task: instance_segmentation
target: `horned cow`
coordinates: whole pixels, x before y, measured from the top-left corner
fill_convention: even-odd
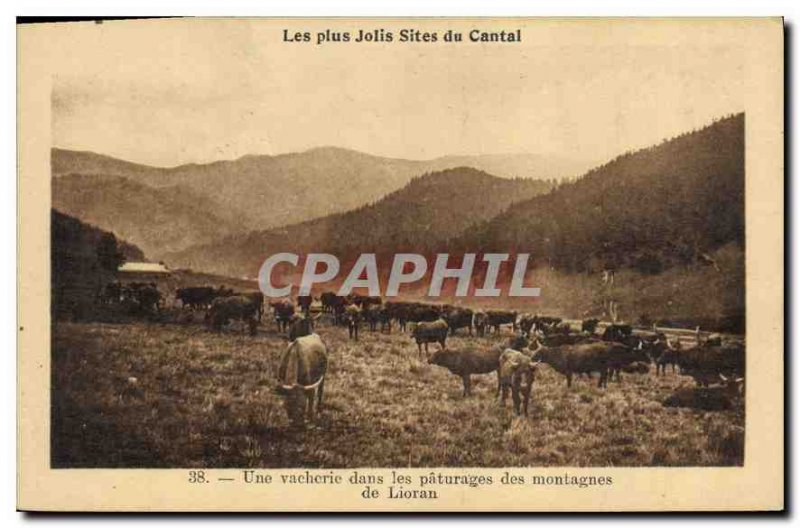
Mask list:
[[[323,392],[328,360],[326,346],[317,334],[312,334],[295,339],[287,348],[280,360],[278,370],[278,385],[275,392],[286,396],[286,407],[289,418],[294,426],[302,426],[306,417],[312,421],[315,414],[315,399],[317,412],[321,407],[323,399]]]

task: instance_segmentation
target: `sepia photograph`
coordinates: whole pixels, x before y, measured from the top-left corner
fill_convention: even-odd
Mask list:
[[[41,307],[42,410],[43,471],[181,469],[190,483],[204,482],[214,470],[235,469],[236,484],[292,484],[378,486],[381,499],[405,501],[408,507],[446,498],[449,489],[505,485],[514,480],[504,468],[523,468],[526,486],[602,489],[623,485],[614,470],[641,468],[753,468],[751,434],[782,437],[782,395],[768,428],[752,429],[766,371],[783,384],[782,322],[766,341],[760,316],[783,315],[782,274],[763,287],[752,278],[766,259],[782,272],[783,245],[756,236],[782,214],[782,169],[751,171],[758,149],[780,147],[783,115],[753,104],[756,54],[744,36],[782,43],[781,19],[564,19],[114,19],[19,27],[20,68],[46,61],[37,109],[47,127],[37,139],[38,214],[44,227],[36,253],[46,270]],[[782,47],[761,64],[777,65],[766,78],[782,79]],[[766,101],[782,102],[782,85],[765,83]],[[408,481],[378,470],[418,470]]]

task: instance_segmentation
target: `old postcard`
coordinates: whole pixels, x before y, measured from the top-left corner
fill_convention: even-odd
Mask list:
[[[25,510],[96,511],[694,511],[779,510],[784,508],[783,217],[783,21],[779,19],[391,19],[172,19],[18,25],[19,193],[18,507]]]

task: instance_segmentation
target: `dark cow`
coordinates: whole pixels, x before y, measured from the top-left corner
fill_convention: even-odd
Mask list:
[[[416,324],[412,330],[411,335],[416,342],[418,346],[420,356],[422,356],[422,345],[425,344],[425,353],[427,356],[428,350],[428,343],[439,343],[443,350],[446,346],[446,340],[449,330],[447,322],[442,318],[432,322],[420,322]]]
[[[471,374],[488,374],[499,369],[499,358],[508,347],[500,345],[489,348],[480,348],[473,346],[462,349],[443,349],[438,350],[428,358],[428,363],[446,368],[452,373],[462,378],[464,390],[463,394],[465,397],[471,395]],[[501,380],[498,374],[497,394],[500,391]]]
[[[643,337],[642,342],[646,351],[650,358],[652,363],[655,363],[657,376],[666,374],[666,366],[671,365],[673,374],[676,370],[678,362],[678,357],[680,345],[680,340],[677,341],[678,350],[671,344],[665,334],[660,331],[650,336]]]
[[[472,327],[473,311],[467,308],[453,307],[449,307],[443,310],[442,317],[447,323],[450,329],[451,334],[454,335],[456,331],[461,328],[467,328],[470,336],[472,336]]]
[[[279,332],[283,332],[288,330],[289,323],[290,323],[295,312],[295,306],[289,301],[285,299],[280,299],[282,300],[273,301],[269,303],[272,308],[277,327]]]
[[[322,315],[312,316],[308,313],[304,313],[303,315],[297,314],[293,315],[289,324],[289,328],[288,337],[291,342],[298,338],[312,334],[314,331],[314,327],[317,319]]]
[[[345,306],[345,297],[339,296],[332,292],[325,292],[320,295],[320,300],[322,307],[322,311],[328,313],[336,313],[337,308]]]
[[[718,383],[721,375],[736,378],[745,376],[745,351],[743,347],[738,345],[723,345],[721,346],[708,346],[696,347],[686,350],[681,350],[678,355],[678,365],[681,369],[681,373],[693,377],[698,386],[707,386],[713,383]]]
[[[407,320],[408,303],[400,301],[388,301],[383,306],[384,315],[389,319],[389,331],[391,331],[391,321],[393,320],[397,322],[401,331],[405,331]]]
[[[382,322],[384,310],[382,307],[375,305],[371,305],[367,304],[362,310],[362,318],[372,332],[376,331],[378,324]]]
[[[409,303],[407,311],[407,321],[416,323],[423,322],[431,322],[436,321],[441,318],[441,308],[435,305],[423,303]]]
[[[516,332],[517,311],[501,310],[486,310],[487,320],[487,324],[490,328],[494,328],[495,333],[499,333],[501,324],[511,324],[513,332]]]
[[[622,343],[626,343],[633,334],[631,325],[625,324],[612,324],[606,327],[602,335],[602,339],[605,341]]]
[[[161,310],[162,304],[162,295],[153,282],[148,284],[142,284],[134,290],[134,299],[139,311],[144,314],[152,315]]]
[[[225,297],[230,296],[237,295],[237,292],[231,288],[227,287],[224,285],[220,285],[215,291],[215,297]]]
[[[602,335],[602,341],[624,345],[625,348],[620,349],[611,366],[610,377],[614,377],[619,381],[622,368],[635,362],[650,362],[650,357],[645,349],[643,341],[640,337],[633,335],[633,329],[631,325],[623,324],[613,324],[606,327]]]
[[[511,392],[514,410],[517,415],[521,415],[520,404],[522,402],[522,414],[528,416],[528,405],[537,367],[530,357],[519,351],[509,348],[500,355],[498,374],[501,396],[501,406],[505,405],[509,390]]]
[[[252,291],[241,294],[244,296],[248,297],[256,308],[257,316],[258,321],[261,322],[264,310],[264,294],[260,291]]]
[[[581,326],[581,332],[590,334],[594,334],[596,330],[599,323],[599,319],[595,318],[590,318],[592,319],[587,319],[582,321]]]
[[[609,350],[609,378],[620,381],[620,372],[626,369],[633,370],[633,365],[638,364],[649,365],[651,360],[649,355],[644,347],[643,342],[639,341],[637,345],[632,347],[626,345],[616,346]]]
[[[565,376],[567,381],[567,386],[571,387],[573,374],[586,374],[590,375],[595,372],[599,373],[598,387],[607,387],[609,369],[614,355],[624,353],[625,346],[617,343],[596,341],[569,346],[557,347],[546,347],[540,344],[532,353],[533,359],[546,363]]]
[[[572,345],[580,343],[584,343],[592,341],[596,341],[599,340],[591,336],[583,334],[551,334],[549,335],[542,336],[541,341],[545,346],[552,347],[556,347],[568,345]]]
[[[538,318],[534,315],[529,313],[524,313],[519,315],[517,322],[517,326],[523,334],[530,336],[531,332],[535,327]]]
[[[362,310],[358,307],[354,305],[349,305],[344,308],[341,319],[343,324],[347,325],[348,329],[349,338],[357,341],[359,338],[359,330],[362,317]]]
[[[317,333],[297,338],[287,348],[280,359],[278,370],[278,383],[277,392],[286,396],[286,408],[290,421],[296,426],[303,426],[306,415],[312,421],[315,413],[315,399],[317,412],[322,406],[324,383],[327,370],[327,348]]]
[[[378,306],[382,305],[383,301],[381,297],[377,296],[368,296],[352,293],[346,297],[346,302],[349,304],[353,304],[363,309],[370,306]]]
[[[392,323],[392,317],[390,313],[386,307],[379,307],[379,315],[378,317],[380,325],[381,332],[391,333]]]
[[[114,281],[106,284],[100,296],[100,300],[101,304],[117,304],[121,302],[122,298],[122,285],[118,282]]]
[[[557,317],[541,316],[536,316],[536,326],[544,335],[548,335],[558,333],[569,333],[569,326],[560,326],[562,323],[562,319]]]
[[[721,385],[717,387],[681,387],[663,401],[663,405],[667,407],[685,407],[711,411],[720,411],[733,409],[736,403],[742,399],[743,378],[727,378],[721,375],[720,379]]]
[[[488,324],[488,316],[486,312],[480,310],[474,312],[473,320],[473,324],[475,328],[477,336],[484,337]]]
[[[189,287],[177,289],[175,294],[176,300],[180,301],[183,307],[187,307],[193,310],[198,308],[203,309],[208,308],[216,297],[217,293],[213,287],[203,286],[205,287]]]
[[[206,315],[205,320],[208,327],[215,331],[219,331],[232,320],[240,320],[246,324],[249,329],[251,335],[255,335],[257,326],[257,317],[258,309],[256,304],[250,297],[242,295],[220,297],[214,300]]]
[[[306,295],[302,296],[297,296],[297,305],[303,313],[309,313],[311,305],[313,301],[313,297],[310,295]]]

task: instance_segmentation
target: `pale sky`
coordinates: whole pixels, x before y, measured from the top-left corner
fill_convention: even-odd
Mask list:
[[[532,153],[603,162],[627,150],[654,144],[673,135],[702,126],[723,115],[745,110],[746,66],[740,46],[747,45],[699,23],[695,32],[656,22],[624,25],[571,21],[558,24],[517,21],[359,21],[283,20],[140,21],[72,24],[52,32],[52,53],[58,65],[53,73],[52,141],[54,146],[92,151],[160,167],[236,158],[248,154],[278,154],[322,146],[341,146],[383,156],[424,159],[450,154]],[[523,29],[523,44],[481,44],[338,43],[282,43],[283,30],[316,32],[328,28],[346,30],[385,28],[398,34],[401,28],[422,28],[442,34],[449,24],[467,33],[473,28]]]

